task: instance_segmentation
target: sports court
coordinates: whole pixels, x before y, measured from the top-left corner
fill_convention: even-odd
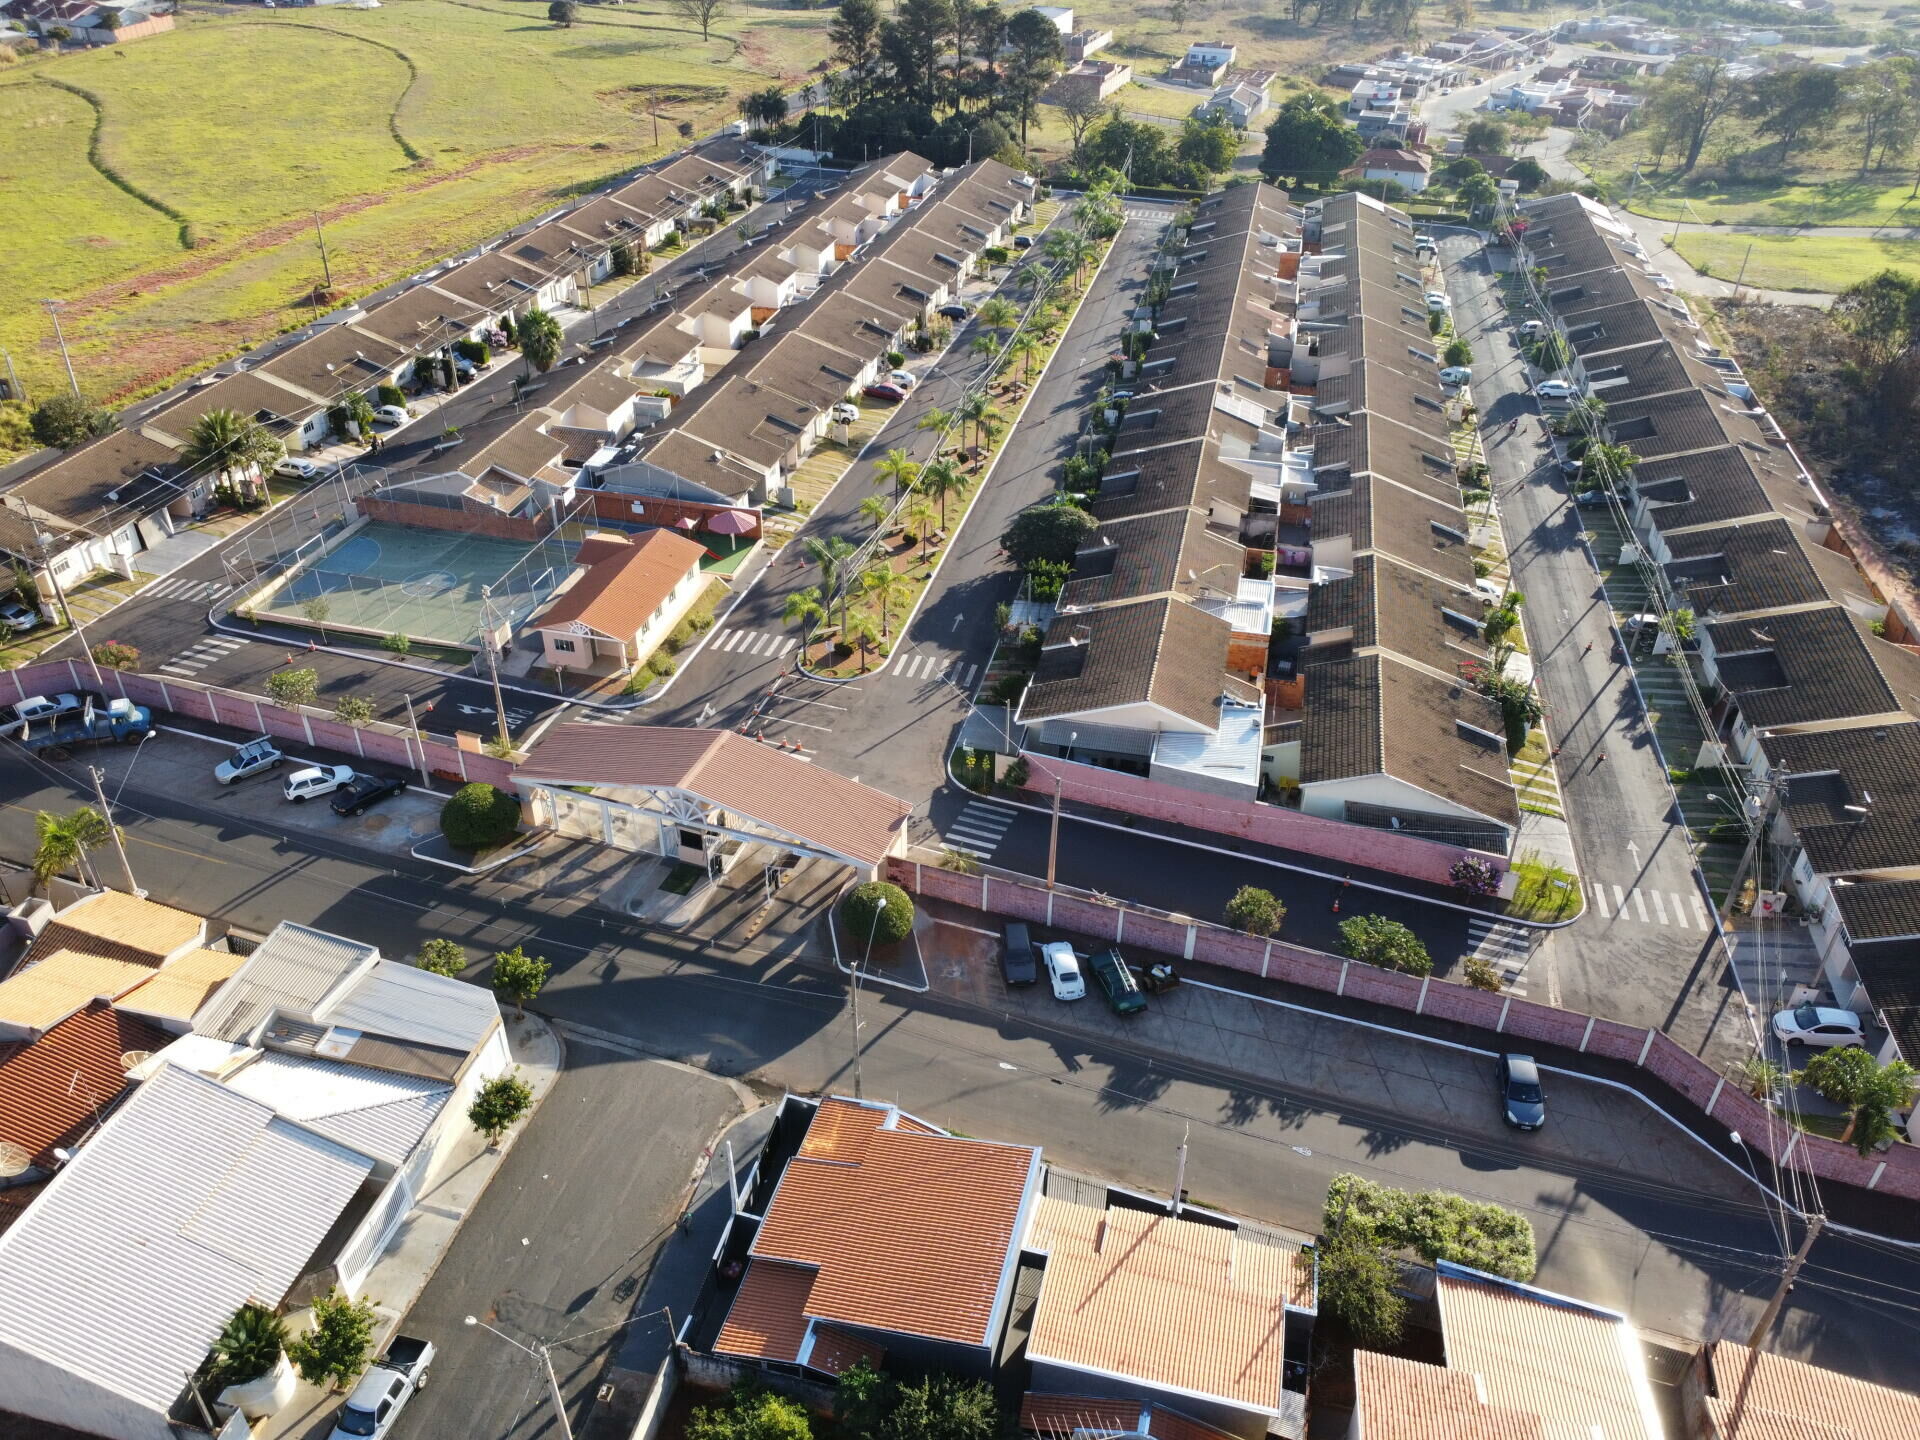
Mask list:
[[[374,521],[357,528],[331,548],[297,557],[284,582],[255,602],[258,615],[307,626],[321,623],[305,609],[318,598],[325,601],[324,625],[379,635],[402,633],[414,639],[472,648],[479,644],[483,625],[483,587],[491,587],[494,624],[519,627],[567,577],[577,544],[556,533],[534,544],[471,534],[453,533]]]

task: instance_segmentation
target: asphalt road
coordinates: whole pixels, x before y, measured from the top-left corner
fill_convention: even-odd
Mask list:
[[[1764,1209],[1711,1190],[1689,1194],[1636,1177],[1629,1153],[1556,1164],[1487,1125],[1484,1101],[1452,1127],[1408,1126],[1394,1113],[1221,1070],[1210,1054],[1174,1059],[982,1006],[874,990],[865,1009],[865,1089],[963,1132],[1040,1143],[1057,1162],[1163,1191],[1170,1186],[1176,1148],[1191,1127],[1188,1185],[1197,1198],[1278,1224],[1314,1231],[1328,1178],[1347,1170],[1399,1185],[1444,1187],[1517,1207],[1533,1220],[1541,1245],[1540,1284],[1625,1309],[1648,1328],[1668,1334],[1738,1334],[1771,1284],[1780,1249]],[[253,929],[288,919],[376,939],[389,954],[407,955],[428,935],[449,935],[479,953],[523,941],[555,961],[555,979],[537,1004],[547,1014],[628,1037],[637,1048],[716,1072],[810,1093],[849,1085],[851,1037],[842,989],[817,953],[730,952],[647,933],[568,898],[471,879],[440,885],[413,861],[378,862],[305,839],[297,846],[238,819],[128,786],[121,815],[140,880],[159,898]],[[1909,1374],[1920,1266],[1908,1253],[1830,1234],[1788,1300],[1779,1349],[1888,1382]],[[76,803],[79,787],[16,764],[0,780],[0,853],[20,858],[30,846],[32,812]],[[621,1221],[636,1248],[653,1232],[643,1220]],[[610,1218],[620,1210],[596,1196],[585,1202]],[[606,1110],[594,1110],[596,1126],[617,1123]],[[577,1223],[556,1207],[551,1224]],[[573,1292],[556,1285],[538,1303]]]
[[[1440,243],[1458,331],[1474,348],[1473,400],[1480,408],[1483,442],[1510,552],[1514,587],[1526,595],[1525,621],[1551,742],[1560,749],[1559,780],[1588,899],[1586,915],[1548,941],[1539,964],[1550,977],[1551,1003],[1664,1029],[1691,1049],[1744,1054],[1745,1016],[1718,936],[1697,923],[1706,900],[1698,884],[1687,831],[1677,823],[1663,763],[1632,683],[1632,668],[1615,657],[1611,609],[1582,539],[1584,524],[1556,464],[1494,276],[1477,241],[1450,235]],[[1636,892],[1666,896],[1659,911],[1630,901]],[[1595,884],[1606,885],[1604,905],[1593,901]],[[1518,434],[1505,433],[1515,417],[1521,421]],[[1668,912],[1685,912],[1686,925]]]

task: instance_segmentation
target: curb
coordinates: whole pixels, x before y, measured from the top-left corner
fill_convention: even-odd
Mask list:
[[[848,976],[850,984],[862,979],[868,983],[885,985],[914,994],[926,994],[932,990],[930,980],[918,985],[895,979],[870,970],[863,961],[856,970],[843,962],[838,944],[836,919],[838,906],[853,886],[850,881],[836,897],[834,903],[823,917],[828,934],[834,967],[842,974]],[[917,937],[909,930],[909,938],[913,939],[915,954],[922,976],[926,975],[926,960]]]
[[[431,839],[422,841],[410,848],[408,853],[417,860],[470,875],[484,875],[536,850],[552,833],[547,832],[534,837],[532,843],[476,866],[463,865],[456,862],[421,853],[420,847],[432,843]]]

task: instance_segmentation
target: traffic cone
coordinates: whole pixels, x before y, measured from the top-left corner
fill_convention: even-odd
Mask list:
[[[1341,902],[1337,897],[1332,903],[1332,913],[1339,914],[1341,910]]]

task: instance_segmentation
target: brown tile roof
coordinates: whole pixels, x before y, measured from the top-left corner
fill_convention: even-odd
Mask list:
[[[1350,489],[1318,492],[1309,498],[1314,537],[1350,537],[1355,553],[1375,549],[1415,568],[1424,570],[1462,587],[1472,584],[1473,574],[1464,513],[1455,505],[1448,505],[1379,476],[1354,476]]]
[[[749,1263],[713,1348],[720,1353],[786,1362],[795,1362],[809,1326],[806,1304],[816,1274],[812,1268],[756,1258]]]
[[[535,629],[554,630],[578,623],[601,635],[629,644],[658,608],[666,603],[671,591],[690,574],[696,574],[706,548],[697,541],[668,529],[654,529],[637,535],[618,553],[599,558],[534,621]]]
[[[1669,582],[1685,597],[1683,603],[1702,616],[1731,616],[1855,597],[1869,599],[1849,562],[1836,552],[1804,543],[1785,517],[1771,516],[1739,524],[1702,528],[1664,537],[1671,556],[1663,568]]]
[[[815,845],[865,865],[877,864],[902,840],[911,805],[891,795],[732,732],[678,727],[609,725],[573,721],[556,727],[518,769],[521,777],[565,784],[672,787],[691,791],[744,818],[802,837]]]
[[[178,957],[117,1001],[116,1008],[140,1014],[189,1021],[213,993],[244,964],[247,957],[233,952],[199,949]]]
[[[206,924],[201,917],[121,892],[107,891],[60,911],[37,938],[28,956],[29,961],[62,949],[153,966],[204,937]]]
[[[1209,732],[1217,726],[1220,697],[1225,685],[1230,624],[1179,599],[1158,597],[1055,618],[1048,630],[1038,666],[1019,708],[1022,723],[1099,711],[1132,704],[1153,704]]]
[[[1747,723],[1761,729],[1906,713],[1920,715],[1920,659],[1902,647],[1872,636],[1867,624],[1836,605],[1709,624],[1704,628],[1714,650],[1719,682],[1734,696]]]
[[[62,950],[35,960],[0,984],[0,1021],[35,1032],[47,1030],[95,999],[113,1000],[152,977],[154,971],[151,965]]]
[[[141,1020],[118,1013],[105,1002],[95,1000],[31,1042],[0,1045],[0,1142],[17,1146],[42,1167],[53,1164],[52,1148],[70,1144],[102,1115],[127,1085],[123,1055],[162,1050],[174,1037]]]
[[[1356,1390],[1355,1422],[1369,1440],[1544,1440],[1545,1432],[1540,1417],[1520,1410],[1495,1408],[1484,1397],[1479,1379],[1470,1373],[1358,1349],[1353,1354]]]
[[[855,1102],[831,1098],[820,1105],[833,1129],[831,1158],[806,1153],[805,1147],[786,1168],[751,1249],[757,1265],[767,1258],[818,1268],[805,1308],[817,1320],[977,1346],[991,1345],[997,1298],[1019,1242],[1021,1207],[1038,1170],[1038,1153],[1033,1148],[890,1128],[891,1106],[861,1106],[873,1123],[862,1138],[859,1125],[833,1111],[855,1108]]]
[[[1323,644],[1322,635],[1351,627],[1354,650],[1381,647],[1447,675],[1456,675],[1461,662],[1485,658],[1488,648],[1470,623],[1484,612],[1478,597],[1459,586],[1451,585],[1378,554],[1357,556],[1352,574],[1314,586],[1309,593],[1306,626],[1316,645]]]
[[[1162,1406],[1153,1406],[1146,1432],[1157,1440],[1235,1440],[1226,1432]]]
[[[1050,1196],[1040,1199],[1028,1245],[1048,1257],[1028,1344],[1029,1358],[1126,1378],[1154,1388],[1171,1389],[1277,1412],[1283,1372],[1286,1308],[1312,1308],[1312,1265],[1294,1248],[1251,1241],[1221,1226],[1110,1205],[1103,1209]]]
[[[1800,1436],[1828,1433],[1804,1428],[1809,1425],[1828,1426],[1833,1434],[1859,1440],[1910,1440],[1920,1433],[1920,1396],[1763,1351],[1756,1357],[1745,1348],[1722,1341],[1708,1345],[1705,1356],[1716,1426],[1713,1440],[1766,1440],[1773,1434]],[[1793,1428],[1759,1429],[1759,1411],[1790,1421]],[[1744,1391],[1745,1413],[1734,1423],[1735,1400]]]
[[[812,1369],[837,1376],[863,1361],[876,1370],[882,1367],[886,1353],[884,1347],[835,1327],[818,1326],[805,1363]]]

